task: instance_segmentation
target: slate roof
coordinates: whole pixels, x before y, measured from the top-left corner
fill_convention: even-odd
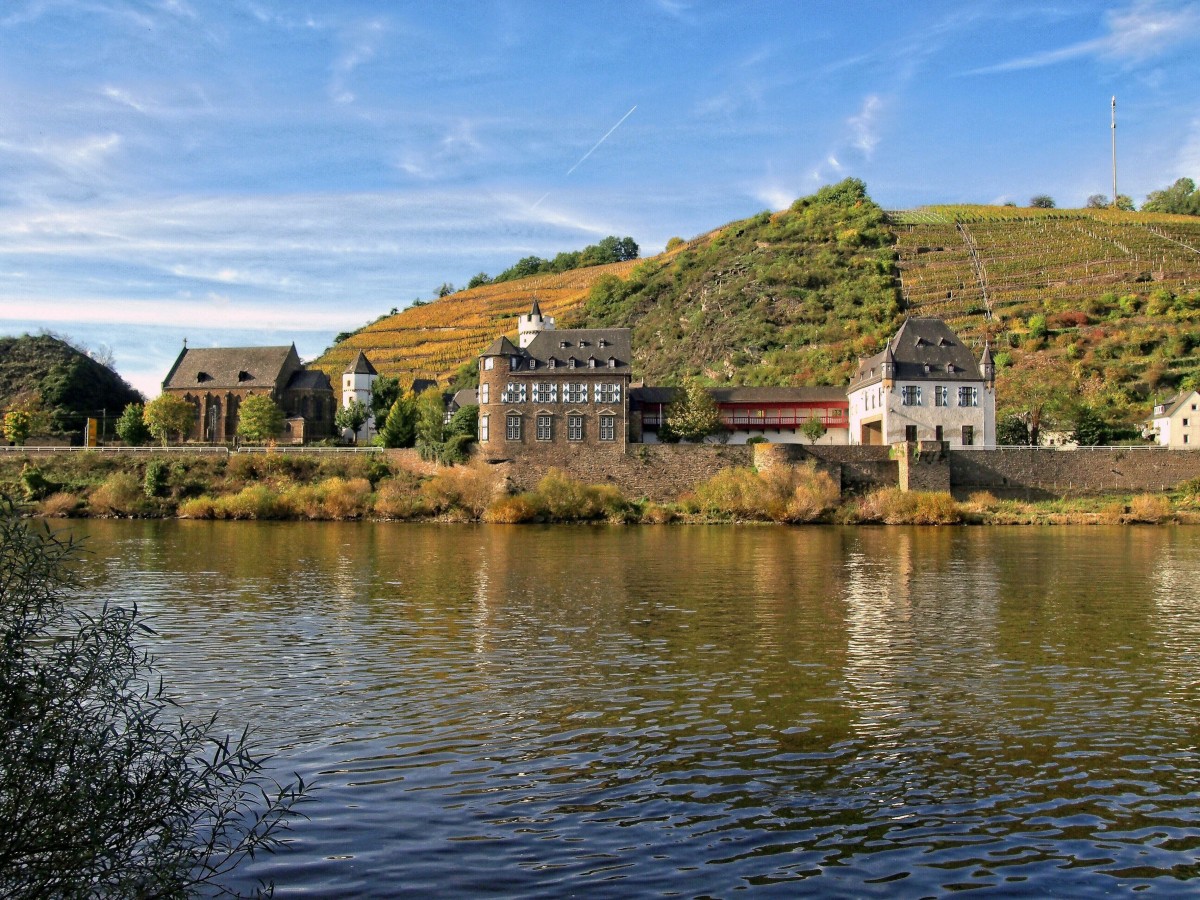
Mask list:
[[[290,357],[295,357],[294,365],[299,365],[299,359],[295,355],[294,345],[286,346],[218,348],[184,348],[163,383],[163,389],[192,389],[209,390],[248,389],[269,390],[274,388]]]
[[[332,391],[331,381],[325,371],[317,370],[302,369],[294,373],[286,385],[286,389],[299,389]]]
[[[980,365],[970,350],[941,319],[912,317],[906,320],[882,352],[861,361],[849,387],[850,391],[882,380],[885,360],[894,363],[894,381],[930,380],[943,381],[978,381],[982,379]]]
[[[355,374],[378,375],[378,373],[363,351],[360,350],[350,365],[342,374]]]
[[[570,360],[575,358],[576,368],[570,371],[576,374],[586,373],[632,375],[632,358],[630,330],[623,328],[606,329],[567,329],[542,331],[535,335],[527,348],[518,348],[505,337],[497,338],[482,355],[516,357],[520,360],[513,373],[538,374],[549,367],[552,359],[555,363],[555,369],[570,369]],[[590,357],[596,360],[594,369],[587,366]],[[610,358],[615,361],[613,366],[609,366]]]
[[[478,405],[478,392],[476,388],[465,388],[456,392],[452,397],[449,405],[452,411],[455,411],[469,405]]]

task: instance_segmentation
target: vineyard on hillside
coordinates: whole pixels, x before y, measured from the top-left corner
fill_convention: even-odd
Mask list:
[[[537,298],[543,314],[561,319],[582,304],[594,282],[604,275],[624,276],[638,261],[628,261],[494,284],[461,291],[420,306],[411,307],[370,324],[334,346],[314,362],[314,366],[328,372],[334,384],[340,383],[340,376],[360,349],[365,351],[380,373],[406,382],[414,378],[430,378],[446,386],[463,362],[470,360],[500,334],[516,335],[516,317],[529,311],[532,299]]]

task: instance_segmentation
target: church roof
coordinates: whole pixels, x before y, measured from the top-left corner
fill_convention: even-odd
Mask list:
[[[274,388],[285,369],[298,368],[300,364],[293,345],[283,346],[216,348],[184,348],[163,384],[163,389],[193,389],[208,390],[249,389],[270,390]]]
[[[350,365],[342,374],[355,374],[378,375],[377,371],[363,351],[360,350]]]
[[[980,368],[971,351],[941,319],[912,317],[906,320],[882,352],[861,360],[849,387],[851,391],[882,379],[884,362],[893,365],[893,378],[897,381],[929,380],[944,381],[979,381],[982,377]]]

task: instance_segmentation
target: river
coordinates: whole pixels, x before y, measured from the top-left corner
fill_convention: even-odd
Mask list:
[[[1200,762],[1200,528],[586,527],[90,521],[69,526],[87,537],[81,572],[84,601],[137,601],[159,632],[151,641],[168,684],[194,717],[218,707],[231,730],[250,722],[281,773],[298,771],[317,788],[285,851],[239,868],[233,887],[273,878],[278,897],[409,896],[732,896],[746,889],[767,896],[919,897],[976,889],[995,895],[1200,894]]]

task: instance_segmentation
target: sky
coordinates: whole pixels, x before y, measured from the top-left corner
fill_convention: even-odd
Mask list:
[[[688,238],[853,175],[885,209],[960,202],[1004,203],[1047,193],[1061,206],[1081,206],[1092,193],[1112,194],[1110,100],[1117,96],[1118,185],[1136,201],[1186,175],[1200,181],[1200,0],[871,2],[688,0],[386,2],[374,0],[0,0],[0,335],[52,331],[113,360],[117,372],[152,398],[181,346],[287,345],[312,359],[344,332],[481,272],[497,273],[520,258],[582,248],[609,234],[632,236],[649,256],[674,236]]]

